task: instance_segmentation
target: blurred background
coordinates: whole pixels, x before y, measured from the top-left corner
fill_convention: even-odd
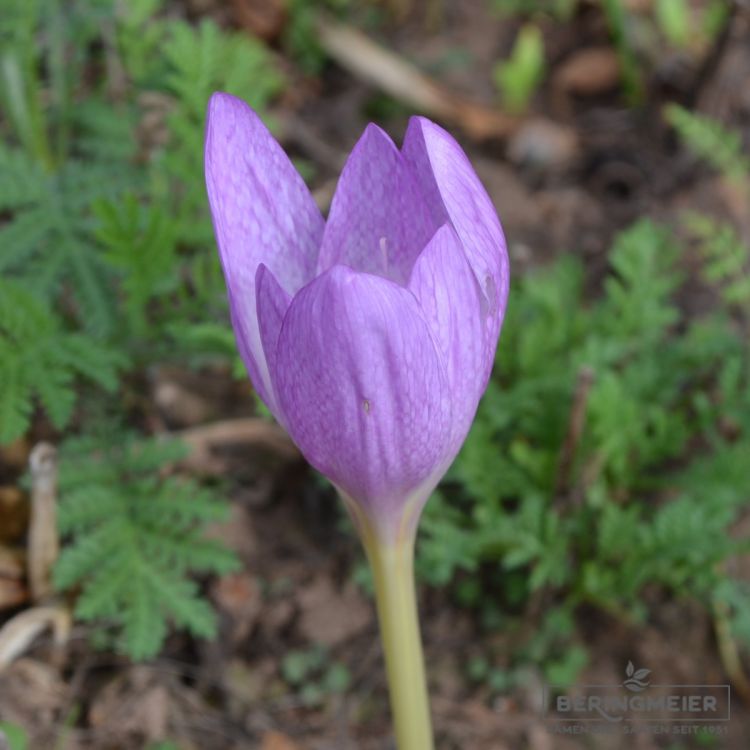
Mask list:
[[[262,114],[327,212],[343,161],[368,121],[376,121],[400,143],[410,113],[425,113],[461,141],[499,211],[507,236],[514,280],[494,373],[466,445],[425,512],[418,547],[419,593],[438,749],[747,748],[750,735],[750,513],[750,151],[750,5],[740,0],[234,0],[0,0],[0,728],[10,749],[156,748],[368,749],[392,748],[382,662],[364,557],[330,486],[311,471],[253,394],[235,350],[203,184],[203,132],[206,101],[215,89],[236,93]],[[652,733],[647,722],[630,724],[636,735],[565,736],[542,718],[545,686],[620,685],[635,673],[654,685],[732,685],[731,722],[683,733]]]

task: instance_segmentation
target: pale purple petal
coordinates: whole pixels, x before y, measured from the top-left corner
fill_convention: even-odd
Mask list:
[[[277,399],[272,376],[276,368],[276,349],[284,317],[291,301],[291,296],[281,287],[273,274],[264,263],[258,267],[256,275],[257,316],[258,320],[260,337],[265,356],[263,362],[259,364],[263,381],[267,386],[267,391],[269,398],[267,404],[270,410],[281,424],[285,425],[286,421]]]
[[[208,196],[229,296],[232,318],[240,350],[255,388],[270,407],[271,398],[268,381],[262,376],[266,369],[256,314],[255,285],[256,270],[261,262],[269,268],[286,292],[292,294],[313,278],[324,225],[323,219],[306,186],[282,149],[252,109],[242,101],[227,94],[217,93],[212,96],[209,106],[205,150],[205,167]]]
[[[494,355],[494,345],[491,352],[487,351],[489,345],[485,333],[485,307],[479,286],[454,229],[447,223],[435,235],[419,257],[413,269],[408,288],[416,297],[431,330],[446,367],[452,398],[451,457],[457,452],[468,431],[484,388],[482,381],[486,360]]]
[[[417,256],[439,225],[434,224],[411,169],[386,133],[374,125],[369,125],[354,148],[341,174],[326,226],[317,269],[322,272],[336,264],[345,264],[355,269],[385,277],[404,285]]]
[[[428,493],[439,479],[432,476],[447,452],[451,421],[450,392],[446,373],[430,332],[413,294],[390,281],[336,265],[295,295],[285,318],[277,349],[275,383],[290,434],[310,463],[361,504],[378,528],[385,534],[402,520],[405,503],[423,488]]]
[[[494,352],[506,306],[509,284],[509,265],[504,235],[493,205],[462,149],[448,133],[437,125],[422,117],[415,117],[410,120],[402,151],[403,156],[413,169],[430,209],[433,222],[438,226],[450,220],[457,233],[484,296],[486,305],[485,335]],[[486,385],[493,363],[491,357],[484,364],[481,382],[483,389]]]

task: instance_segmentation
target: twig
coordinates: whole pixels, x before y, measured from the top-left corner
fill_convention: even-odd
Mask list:
[[[301,118],[296,116],[288,116],[283,123],[281,137],[284,143],[291,141],[299,146],[305,152],[316,161],[337,174],[341,171],[347,157],[346,152],[339,149],[320,136],[316,131]]]
[[[217,422],[176,432],[172,435],[182,440],[190,447],[191,451],[184,464],[196,471],[210,475],[225,472],[225,463],[213,454],[214,449],[230,445],[266,449],[278,454],[288,461],[299,459],[299,451],[281,427],[269,421],[254,417]]]
[[[742,661],[737,644],[732,634],[729,619],[729,609],[726,603],[713,599],[713,614],[714,626],[720,658],[726,673],[733,686],[739,694],[745,704],[750,706],[750,683],[742,665]]]
[[[38,443],[32,451],[29,459],[32,483],[31,496],[31,514],[28,538],[28,552],[27,565],[29,584],[32,600],[38,603],[52,594],[51,571],[59,553],[59,543],[56,518],[57,468],[57,458],[56,449],[48,443]]]
[[[571,473],[576,453],[585,423],[586,410],[590,391],[594,381],[594,371],[588,367],[584,367],[578,372],[576,387],[570,413],[567,433],[561,449],[556,478],[555,491],[557,497],[564,495],[569,486]]]
[[[66,642],[71,628],[71,611],[63,604],[58,603],[45,606],[33,607],[22,612],[10,619],[0,630],[0,672],[25,652],[36,637],[47,628],[51,627],[55,644],[59,646]]]
[[[384,91],[393,97],[425,113],[459,125],[473,138],[481,140],[491,138],[506,138],[514,133],[521,121],[500,111],[469,99],[449,89],[420,71],[410,63],[392,51],[381,46],[353,27],[336,22],[321,14],[316,23],[320,44],[331,57],[350,72]]]
[[[713,42],[708,52],[704,57],[684,98],[683,105],[690,109],[694,109],[703,93],[721,64],[724,58],[731,39],[735,20],[739,6],[738,2],[730,1],[723,27]]]

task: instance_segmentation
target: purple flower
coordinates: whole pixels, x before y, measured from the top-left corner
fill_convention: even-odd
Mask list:
[[[423,117],[412,117],[400,152],[380,127],[369,125],[349,157],[325,222],[298,172],[253,110],[240,99],[217,92],[209,103],[205,158],[208,193],[239,349],[257,392],[312,465],[332,481],[380,536],[391,538],[414,527],[424,503],[455,456],[465,438],[490,374],[507,299],[509,272],[505,241],[495,209],[460,146],[441,128]]]

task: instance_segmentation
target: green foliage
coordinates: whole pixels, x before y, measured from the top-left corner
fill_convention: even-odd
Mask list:
[[[526,25],[519,32],[509,59],[496,64],[493,73],[495,83],[500,92],[504,106],[510,112],[516,114],[524,112],[543,78],[545,69],[545,55],[543,38],[540,29],[534,25]]]
[[[701,253],[704,259],[703,274],[707,282],[719,289],[725,302],[730,305],[750,306],[750,249],[743,243],[736,230],[729,225],[717,221],[705,215],[691,214],[686,219],[687,230],[698,240]]]
[[[600,298],[587,306],[583,294],[583,267],[568,255],[549,268],[529,274],[512,289],[495,371],[464,447],[436,497],[428,504],[421,528],[418,572],[434,584],[452,583],[456,596],[466,605],[476,607],[489,627],[497,627],[497,602],[505,613],[521,610],[536,590],[563,603],[567,617],[581,603],[593,604],[623,619],[637,620],[646,614],[643,593],[647,585],[710,604],[718,590],[728,592],[738,622],[750,621],[747,609],[736,605],[735,584],[722,572],[724,561],[748,548],[728,533],[750,495],[746,466],[750,455],[750,364],[742,331],[727,325],[725,310],[690,319],[675,302],[683,278],[675,240],[666,229],[642,220],[615,239]],[[712,247],[704,253],[706,281],[734,291],[725,301],[737,303],[747,249],[739,250],[736,236],[703,221],[694,227]],[[540,661],[561,684],[583,666],[584,652],[544,638],[517,657]],[[578,409],[583,413],[583,431],[570,443],[572,414]],[[731,443],[720,428],[728,422],[734,427]],[[695,456],[698,435],[706,448]]]
[[[688,148],[719,171],[736,180],[741,180],[750,176],[750,159],[743,151],[740,134],[726,129],[717,121],[709,117],[692,112],[676,104],[670,104],[665,109],[665,115],[668,122],[677,132]]]
[[[624,92],[631,105],[638,105],[643,101],[644,90],[642,70],[636,55],[632,19],[625,6],[623,0],[601,0],[602,7],[619,60]]]
[[[69,423],[76,400],[76,378],[83,377],[111,393],[117,386],[117,371],[125,362],[120,353],[107,348],[81,333],[63,332],[61,321],[20,284],[10,281],[0,281],[0,443],[8,442],[22,435],[28,426],[36,398],[41,403],[55,427],[61,429]]]
[[[317,645],[309,649],[291,651],[285,655],[281,663],[281,671],[283,679],[298,692],[304,704],[308,706],[314,706],[323,703],[328,695],[346,692],[351,680],[351,676],[348,669],[341,663],[332,661],[325,648]]]
[[[317,75],[321,73],[327,60],[327,55],[319,41],[319,36],[316,26],[316,20],[322,11],[335,17],[344,15],[352,4],[351,0],[320,0],[316,3],[311,3],[306,0],[291,0],[287,5],[288,15],[282,38],[284,49],[297,64],[303,72],[309,75]],[[362,17],[358,19],[358,25],[365,27],[382,23],[382,15],[379,8],[372,6],[358,9]]]
[[[147,306],[153,299],[174,291],[180,280],[172,274],[176,264],[176,240],[177,230],[174,221],[161,206],[144,207],[133,194],[126,194],[120,202],[97,200],[92,208],[99,221],[95,235],[104,249],[103,259],[122,276],[123,308],[128,320],[127,327],[131,336],[135,334],[145,338],[147,334]]]
[[[0,273],[17,279],[36,294],[48,298],[57,298],[69,285],[74,301],[74,315],[83,327],[98,335],[106,334],[114,327],[115,311],[107,293],[108,279],[107,272],[90,233],[91,218],[90,203],[104,195],[116,196],[128,181],[128,170],[117,171],[99,163],[70,160],[51,173],[23,152],[0,147],[0,211],[12,211],[12,218],[0,228]]]
[[[201,160],[195,157],[203,151],[204,125],[207,102],[214,91],[221,90],[238,96],[260,111],[283,87],[284,81],[265,46],[245,34],[225,34],[212,21],[204,20],[197,28],[183,22],[173,22],[167,27],[162,48],[163,60],[166,64],[162,82],[165,91],[174,97],[175,105],[167,119],[170,135],[169,145],[162,158],[155,163],[159,173],[154,188],[157,196],[170,206],[180,233],[178,238],[210,244],[213,237],[207,210]]]
[[[112,11],[110,0],[78,0],[63,7],[55,0],[26,3],[7,0],[2,36],[2,72],[8,85],[0,88],[10,117],[0,124],[8,129],[8,142],[0,145],[0,273],[22,297],[30,319],[44,321],[32,339],[30,325],[16,331],[3,321],[0,346],[21,346],[0,364],[0,378],[7,385],[0,399],[5,418],[0,424],[0,440],[7,440],[26,429],[35,395],[58,428],[66,425],[72,413],[74,376],[79,372],[112,390],[117,386],[113,368],[127,360],[134,366],[159,358],[181,358],[189,364],[215,356],[237,360],[228,324],[210,323],[210,319],[226,321],[226,301],[206,205],[201,162],[205,108],[210,93],[219,88],[242,96],[261,111],[284,83],[266,48],[245,34],[226,34],[208,20],[196,28],[182,21],[160,18],[161,0],[138,0],[117,11],[113,38],[101,39],[103,22]],[[150,106],[156,91],[168,105],[160,116],[168,132],[165,146],[144,151],[138,137],[139,106]],[[80,101],[75,89],[91,70],[112,70],[116,79],[99,81]],[[96,48],[116,43],[126,70],[98,64]],[[121,91],[124,74],[152,90],[147,100],[136,90]],[[34,300],[45,300],[44,311]]]
[[[185,455],[182,445],[158,440],[142,440],[117,433],[115,444],[96,438],[71,439],[65,443],[61,459],[59,528],[69,540],[56,564],[53,581],[59,590],[80,589],[74,612],[79,619],[104,621],[115,631],[117,647],[134,659],[147,659],[157,654],[167,633],[168,620],[200,637],[213,637],[216,625],[215,617],[208,603],[200,597],[197,585],[188,577],[188,573],[225,573],[237,567],[237,559],[217,542],[207,539],[204,534],[207,523],[225,518],[227,506],[195,483],[165,476],[166,467]]]
[[[8,750],[27,750],[28,746],[28,735],[24,728],[16,724],[4,721],[0,721],[0,741],[4,740],[7,744]]]
[[[691,29],[690,18],[690,9],[686,0],[657,0],[654,8],[657,22],[660,28],[669,42],[677,47],[686,47],[689,41]]]

